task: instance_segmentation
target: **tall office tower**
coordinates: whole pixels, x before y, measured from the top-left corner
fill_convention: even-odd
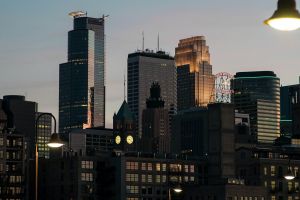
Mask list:
[[[105,127],[105,88],[104,71],[105,67],[104,40],[104,23],[105,17],[99,18],[92,18],[81,12],[74,12],[69,14],[74,17],[74,30],[69,31],[68,36],[68,62],[60,64],[59,81],[59,128],[60,132],[66,132],[71,129],[76,128]]]
[[[143,134],[141,140],[141,146],[140,148],[142,152],[148,152],[162,154],[166,153],[170,153],[170,138],[169,113],[168,109],[164,109],[164,101],[161,96],[161,92],[160,85],[154,82],[150,89],[150,97],[146,100],[147,108],[143,110],[142,119],[142,132]]]
[[[273,143],[276,138],[280,136],[280,80],[273,71],[254,71],[252,72],[237,72],[232,81],[232,89],[234,90],[234,94],[232,96],[232,102],[234,102],[235,108],[239,113],[245,113],[250,115],[250,122],[251,134],[255,136],[257,142],[264,143]]]
[[[48,115],[42,115],[37,122],[37,128],[36,126],[37,134],[37,141],[38,145],[39,157],[48,158],[49,158],[49,149],[48,145],[47,145],[50,139],[50,137],[52,133],[52,117]],[[36,118],[43,113],[37,112],[36,114]]]
[[[300,102],[300,84],[294,84],[296,85],[292,85],[284,86],[280,87],[280,112],[281,110],[280,124],[281,134],[288,136],[292,136],[293,132],[292,133],[293,119],[294,113],[293,115],[294,110],[293,108],[295,104],[299,104]]]
[[[212,73],[212,66],[210,63],[210,57],[209,48],[206,44],[205,36],[197,36],[189,38],[180,40],[175,50],[175,58],[177,69],[177,106],[178,110],[189,109],[187,108],[202,106],[207,106],[207,104],[214,101],[214,76]]]
[[[132,53],[128,55],[128,68],[127,66],[128,85],[127,89],[128,93],[128,103],[129,107],[134,114],[137,120],[138,131],[140,137],[142,134],[142,113],[146,106],[146,100],[150,95],[149,93],[152,82],[158,82],[161,88],[162,93],[162,97],[165,101],[165,108],[169,110],[170,115],[175,114],[177,105],[176,98],[177,94],[176,89],[177,89],[176,76],[176,69],[174,61],[174,58],[161,51],[155,52],[148,50],[145,51]]]

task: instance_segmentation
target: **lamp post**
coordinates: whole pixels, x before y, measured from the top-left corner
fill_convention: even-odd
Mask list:
[[[181,187],[179,186],[181,185],[178,185],[174,188],[169,188],[168,191],[168,200],[172,200],[171,191],[172,190],[176,193],[181,193],[183,191]]]
[[[295,176],[292,171],[290,163],[290,158],[289,160],[288,169],[287,174],[284,175],[284,178],[289,181],[294,179],[295,177]]]
[[[42,113],[36,118],[35,125],[35,200],[38,200],[38,161],[39,157],[38,152],[38,125],[39,119],[43,116],[47,115],[52,117],[54,121],[54,133],[52,133],[48,144],[47,145],[51,148],[56,148],[60,147],[64,145],[62,141],[60,139],[58,133],[55,133],[56,129],[56,118],[50,113]]]
[[[268,19],[264,21],[265,24],[270,26],[275,29],[283,31],[292,31],[297,29],[300,28],[300,14],[296,8],[296,1],[294,0],[278,0],[277,9],[272,16]]]

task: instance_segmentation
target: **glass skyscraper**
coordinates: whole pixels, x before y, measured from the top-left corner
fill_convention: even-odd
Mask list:
[[[178,110],[188,109],[192,107],[198,107],[207,106],[207,104],[214,101],[214,76],[212,73],[212,66],[210,63],[210,57],[209,48],[206,44],[205,36],[197,36],[180,40],[175,50],[175,60],[177,68],[177,106]]]
[[[280,136],[280,80],[273,71],[254,71],[252,72],[240,72],[236,73],[232,82],[232,89],[234,90],[234,94],[232,96],[232,102],[234,102],[235,108],[238,112],[243,113],[247,113],[250,117],[250,121],[251,133],[256,136],[257,141],[263,143],[273,143],[276,138]]]
[[[81,12],[73,12],[72,15],[74,19],[74,30],[69,31],[68,36],[68,62],[60,64],[59,81],[59,128],[60,132],[65,132],[71,129],[77,128],[94,127],[105,127],[105,81],[104,72],[105,66],[104,21],[105,17],[99,18],[92,18]]]

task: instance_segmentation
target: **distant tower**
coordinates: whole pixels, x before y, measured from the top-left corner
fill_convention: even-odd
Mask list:
[[[146,99],[150,96],[149,91],[150,86],[154,82],[158,82],[160,85],[162,91],[161,95],[165,102],[165,108],[169,110],[170,115],[173,115],[176,111],[176,93],[177,85],[176,78],[176,68],[174,58],[162,51],[154,52],[147,49],[145,51],[132,53],[128,55],[127,76],[127,91],[128,103],[129,107],[134,114],[137,121],[138,131],[140,138],[142,135],[142,113],[146,106]]]
[[[178,111],[181,110],[188,109],[192,107],[207,106],[207,104],[214,101],[214,97],[212,97],[214,93],[214,77],[212,73],[212,67],[210,63],[210,57],[209,48],[206,44],[205,36],[197,36],[180,40],[178,46],[175,50],[175,60],[177,68],[177,103]]]
[[[105,127],[105,76],[104,78],[105,60],[104,27],[105,15],[101,18],[95,18],[87,17],[85,12],[73,12],[69,14],[74,18],[74,30],[69,31],[68,36],[68,62],[60,64],[59,81],[59,128],[60,132],[66,132],[73,128],[94,127]]]
[[[234,103],[235,109],[240,113],[244,113],[249,114],[250,118],[250,122],[251,134],[256,137],[257,142],[262,143],[273,143],[276,138],[280,136],[280,80],[273,71],[252,71],[250,72],[237,72],[232,81],[232,88],[234,92],[232,96],[232,102]]]
[[[170,153],[170,137],[169,116],[168,109],[164,109],[164,101],[161,96],[161,91],[159,83],[154,82],[150,89],[150,97],[146,100],[147,108],[143,110],[142,121],[142,130],[143,134],[141,140],[141,151],[145,152],[158,153],[160,154],[165,153]]]
[[[115,149],[120,150],[127,152],[136,151],[138,137],[137,136],[135,123],[136,123],[134,115],[130,110],[126,101],[124,100],[117,114],[114,114],[113,121],[113,129]]]

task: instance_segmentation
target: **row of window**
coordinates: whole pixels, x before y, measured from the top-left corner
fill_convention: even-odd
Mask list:
[[[167,171],[167,164],[165,163],[146,163],[142,162],[141,164],[141,168],[140,169],[144,171],[152,171],[154,167],[156,171]],[[195,166],[193,165],[189,165],[173,164],[169,164],[169,167],[170,171],[175,172],[181,172],[183,171],[188,173],[194,173],[195,171]],[[137,162],[126,162],[126,169],[129,170],[139,170],[139,163]]]

